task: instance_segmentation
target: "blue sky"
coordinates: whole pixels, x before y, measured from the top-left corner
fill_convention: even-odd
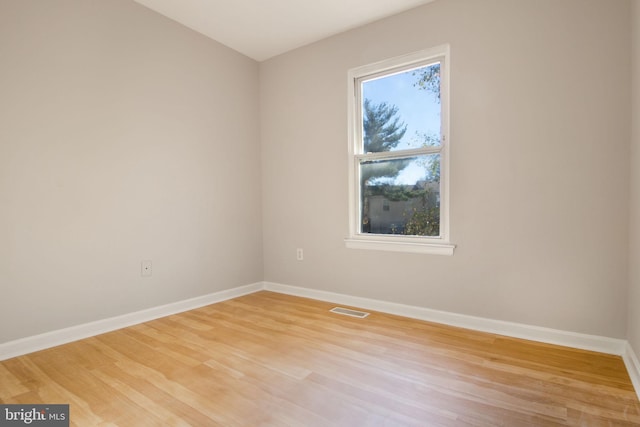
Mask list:
[[[364,82],[362,89],[362,98],[367,98],[377,104],[384,102],[398,107],[398,114],[407,125],[407,131],[398,148],[407,148],[409,143],[414,137],[416,131],[440,134],[440,104],[433,93],[413,86],[418,80],[418,76],[414,76],[411,70],[403,73]]]

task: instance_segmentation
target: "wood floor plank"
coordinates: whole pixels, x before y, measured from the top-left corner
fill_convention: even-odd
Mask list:
[[[30,390],[22,384],[19,379],[8,370],[4,365],[0,365],[0,384],[3,386],[0,389],[0,399],[9,398],[9,397],[26,393]]]
[[[640,403],[620,357],[509,338],[373,312],[363,320],[328,312],[334,304],[265,291],[149,322],[28,355],[0,362],[0,403],[70,403],[73,426],[315,426],[623,426],[640,425]]]

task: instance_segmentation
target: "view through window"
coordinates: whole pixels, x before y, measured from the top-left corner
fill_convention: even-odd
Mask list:
[[[360,108],[359,123],[362,130],[359,136],[362,152],[359,156],[360,233],[440,237],[441,198],[440,183],[442,141],[441,122],[441,60],[435,59],[419,66],[404,70],[394,70],[358,79]]]

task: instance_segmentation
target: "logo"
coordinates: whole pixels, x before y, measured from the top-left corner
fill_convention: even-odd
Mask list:
[[[53,404],[49,405],[43,404],[34,404],[32,405],[0,405],[0,427],[19,426],[61,427],[69,427],[69,404]]]

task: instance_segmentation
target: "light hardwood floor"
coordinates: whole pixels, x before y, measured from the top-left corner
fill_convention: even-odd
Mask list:
[[[547,426],[566,425],[579,426],[640,425],[640,405],[620,357],[513,339],[377,313],[361,320],[328,312],[333,304],[267,292],[261,292],[5,361],[0,362],[0,403],[70,403],[71,425],[84,426],[325,426]]]

